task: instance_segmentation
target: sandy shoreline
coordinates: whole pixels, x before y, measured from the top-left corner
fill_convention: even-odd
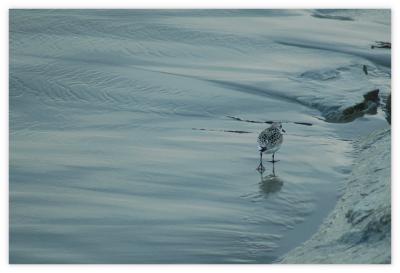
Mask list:
[[[384,263],[391,263],[391,183],[391,129],[376,131],[365,137],[356,141],[355,148],[356,157],[351,174],[347,180],[347,185],[344,193],[331,213],[324,221],[317,232],[307,241],[300,246],[292,250],[281,259],[279,263],[287,263],[291,264],[300,263],[349,263],[356,264],[371,263],[375,264]]]

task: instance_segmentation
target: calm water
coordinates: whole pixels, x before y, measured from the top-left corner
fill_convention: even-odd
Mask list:
[[[386,11],[315,11],[277,10],[231,11],[183,10],[179,11],[85,10],[11,10],[10,15],[10,263],[269,263],[310,237],[335,204],[344,180],[351,168],[352,138],[387,125],[381,111],[375,116],[366,116],[348,124],[332,124],[323,121],[324,114],[337,107],[361,101],[363,93],[377,87],[386,96],[390,89],[390,51],[369,48],[375,40],[390,41],[390,13]],[[258,163],[257,134],[267,126],[231,120],[227,115],[256,120],[280,120],[310,122],[313,126],[284,123],[284,143],[276,158],[282,160],[275,165],[276,177],[272,177],[272,164],[266,163],[267,171],[261,176],[255,169]],[[242,130],[250,133],[237,134],[223,130]],[[362,65],[367,65],[369,74],[362,72]]]

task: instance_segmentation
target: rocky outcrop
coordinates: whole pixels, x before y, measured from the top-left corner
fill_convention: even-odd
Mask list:
[[[378,108],[380,99],[379,96],[379,89],[375,89],[370,91],[363,95],[364,99],[363,101],[352,106],[342,109],[338,109],[327,113],[325,117],[327,122],[340,123],[350,122],[354,120],[367,114],[373,115],[377,113]]]

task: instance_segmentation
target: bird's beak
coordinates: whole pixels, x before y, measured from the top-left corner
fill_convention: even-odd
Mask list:
[[[287,132],[282,128],[282,130],[285,134]]]

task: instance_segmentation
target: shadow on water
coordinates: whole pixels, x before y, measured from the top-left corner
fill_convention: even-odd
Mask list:
[[[283,186],[283,180],[276,175],[275,168],[275,164],[271,164],[273,165],[272,169],[272,173],[271,173],[267,175],[263,176],[263,172],[258,172],[260,173],[260,177],[261,179],[259,183],[260,192],[266,197],[273,193],[280,191]]]

